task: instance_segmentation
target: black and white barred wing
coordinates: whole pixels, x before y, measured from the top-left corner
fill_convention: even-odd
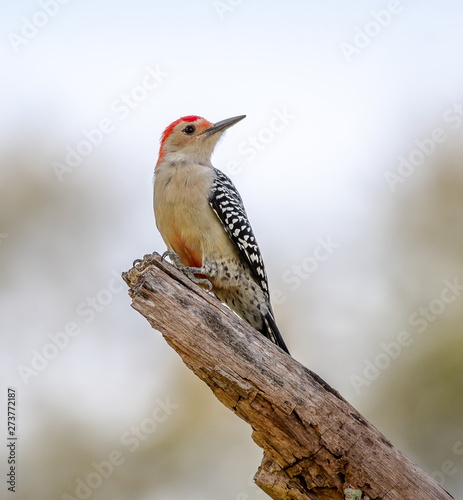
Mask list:
[[[214,169],[216,175],[212,185],[209,200],[211,206],[219,218],[226,232],[242,256],[248,264],[254,277],[257,281],[267,296],[269,295],[267,277],[262,257],[250,224],[240,195],[230,179],[218,169]]]

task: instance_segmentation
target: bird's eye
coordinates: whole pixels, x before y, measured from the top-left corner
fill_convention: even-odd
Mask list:
[[[190,135],[194,133],[195,131],[196,130],[194,125],[187,125],[183,130],[183,131],[185,134]]]

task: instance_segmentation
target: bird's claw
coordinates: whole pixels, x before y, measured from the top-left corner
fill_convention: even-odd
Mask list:
[[[212,290],[213,286],[210,280],[209,280],[205,278],[197,278],[191,273],[192,274],[187,274],[190,280],[199,285],[203,284],[203,285],[207,286],[209,292]]]
[[[174,263],[176,267],[180,270],[185,267],[182,263],[181,265],[180,259],[176,253],[172,251],[168,250],[163,253],[161,257],[161,261],[162,261],[167,257]]]
[[[169,257],[169,258],[177,269],[182,272],[193,282],[199,285],[203,285],[207,286],[209,292],[212,290],[213,286],[210,280],[203,278],[197,278],[194,273],[203,274],[201,268],[194,268],[186,266],[182,264],[178,255],[172,251],[168,250],[163,253],[161,257],[161,261],[165,259],[165,257]]]
[[[138,272],[142,272],[148,267],[153,264],[153,263],[156,259],[156,255],[154,254],[147,254],[141,259],[135,259],[133,262],[133,268],[136,268]]]

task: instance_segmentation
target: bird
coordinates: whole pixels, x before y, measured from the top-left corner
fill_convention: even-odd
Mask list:
[[[165,129],[161,137],[159,154],[154,173],[154,189],[153,202],[156,225],[168,249],[161,258],[169,257],[173,264],[193,281],[206,288],[244,320],[287,353],[288,349],[277,326],[270,301],[268,280],[262,256],[246,213],[241,196],[229,177],[220,170],[212,166],[211,155],[219,139],[225,131],[243,119],[245,114],[213,123],[198,115],[189,115],[176,120]]]

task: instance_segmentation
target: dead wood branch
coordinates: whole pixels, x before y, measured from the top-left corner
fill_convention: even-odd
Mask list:
[[[286,354],[169,264],[153,253],[122,276],[128,284],[133,307],[145,317],[153,327],[161,332],[168,343],[181,357],[187,366],[210,387],[219,401],[252,426],[252,440],[265,451],[262,463],[255,476],[256,483],[274,500],[339,500],[349,498],[379,500],[448,500],[452,498],[439,484],[403,455],[373,426],[332,388],[314,373]]]

